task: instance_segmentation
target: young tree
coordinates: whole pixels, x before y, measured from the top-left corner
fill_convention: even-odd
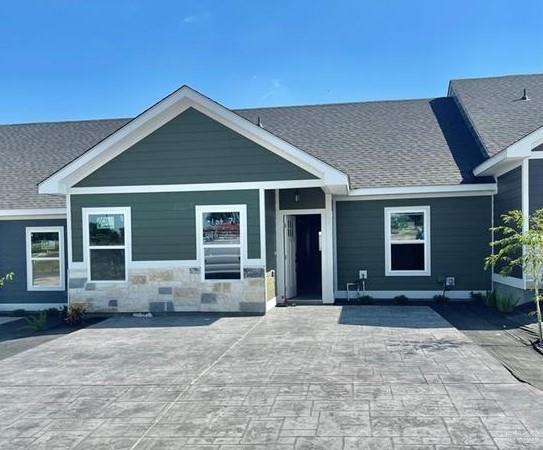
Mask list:
[[[520,210],[511,211],[501,216],[503,225],[492,228],[494,238],[490,245],[493,249],[493,254],[485,258],[485,269],[498,265],[500,274],[508,275],[516,267],[521,267],[528,278],[533,281],[538,327],[539,342],[543,343],[543,333],[539,291],[543,285],[543,209],[538,209],[531,216],[525,217]]]

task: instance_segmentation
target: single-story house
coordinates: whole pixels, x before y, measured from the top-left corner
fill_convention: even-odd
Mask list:
[[[524,298],[531,283],[521,269],[506,276],[483,269],[483,258],[490,253],[491,230],[503,212],[516,208],[528,213],[543,205],[543,74],[452,80],[446,96],[440,98],[242,109],[231,110],[185,85],[134,118],[47,123],[0,125],[0,274],[13,271],[16,278],[0,290],[0,309],[37,309],[84,302],[91,311],[114,312],[173,311],[263,312],[286,299],[309,299],[330,303],[347,296],[348,284],[363,279],[368,295],[386,300],[402,293],[412,299],[433,298],[447,284],[449,298],[468,298],[472,291],[500,290]]]

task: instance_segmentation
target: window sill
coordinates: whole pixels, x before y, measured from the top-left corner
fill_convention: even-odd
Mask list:
[[[431,277],[431,272],[421,271],[386,271],[385,274],[386,277],[411,277],[415,276],[422,277]]]

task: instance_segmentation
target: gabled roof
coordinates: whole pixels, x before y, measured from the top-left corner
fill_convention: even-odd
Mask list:
[[[475,178],[472,169],[484,159],[452,98],[429,99],[335,104],[238,110],[236,112],[254,122],[260,117],[264,128],[309,153],[348,174],[352,189],[383,187],[450,185],[484,182],[489,180]]]
[[[453,99],[445,98],[282,107],[232,110],[234,114],[256,125],[259,117],[263,127],[262,131],[306,153],[310,157],[349,176],[351,189],[365,188],[457,185],[489,181],[472,175],[472,169],[484,160]],[[41,208],[64,206],[64,197],[38,194],[37,184],[88,152],[87,151],[129,123],[131,119],[100,120],[0,126],[0,156],[5,163],[0,164],[0,191],[6,194],[0,197],[0,209],[21,208]]]
[[[0,209],[43,208],[65,207],[65,200],[63,196],[38,194],[38,183],[80,155],[86,150],[126,123],[129,119],[114,119],[110,120],[98,120],[24,124],[0,126]]]
[[[488,156],[492,157],[543,126],[543,73],[532,75],[517,75],[487,78],[452,80],[450,84],[450,94],[456,97]],[[529,99],[525,101],[521,100],[525,88]]]

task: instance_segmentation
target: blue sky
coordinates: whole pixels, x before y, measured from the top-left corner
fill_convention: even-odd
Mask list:
[[[449,79],[519,73],[543,72],[541,18],[543,14],[543,2],[539,0],[441,0],[275,1],[47,0],[1,2],[0,10],[0,123],[7,123],[133,116],[181,85],[188,84],[229,107],[243,107],[443,96]]]

